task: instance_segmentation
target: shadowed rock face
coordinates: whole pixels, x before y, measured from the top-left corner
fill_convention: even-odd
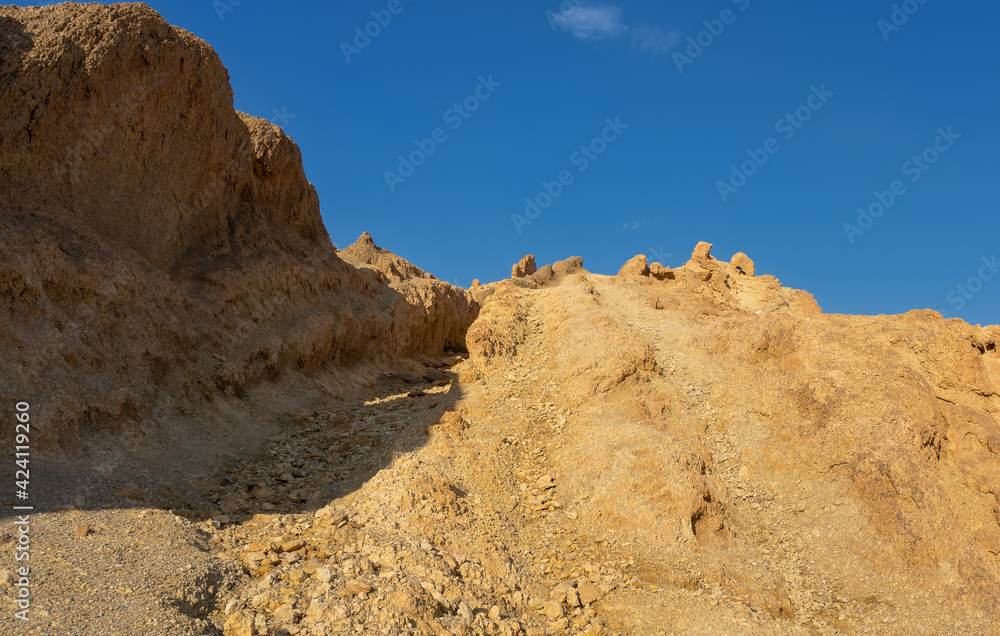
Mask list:
[[[302,172],[299,148],[270,123],[235,112],[227,72],[212,48],[188,32],[171,26],[145,4],[63,5],[53,8],[1,9],[3,40],[19,43],[3,58],[2,103],[6,113],[0,137],[0,196],[8,202],[34,208],[57,208],[101,235],[133,250],[154,266],[168,270],[193,252],[228,254],[244,249],[306,249],[304,243],[323,244],[329,240],[320,219],[318,197]]]
[[[188,420],[197,445],[234,435],[244,441],[260,437],[232,416],[253,401],[249,393],[263,381],[279,384],[308,376],[303,390],[280,398],[283,408],[340,386],[327,370],[351,368],[371,374],[408,355],[440,354],[446,344],[460,344],[476,309],[467,293],[430,278],[411,283],[413,267],[397,258],[404,275],[393,283],[339,259],[323,225],[317,195],[303,172],[299,148],[276,125],[235,111],[227,71],[207,43],[167,23],[145,4],[68,4],[41,8],[0,7],[0,104],[7,115],[0,120],[0,334],[6,364],[0,372],[2,400],[29,400],[45,411],[35,440],[44,448],[69,448],[96,433],[114,430],[136,441],[160,433],[174,437]],[[196,419],[178,413],[203,411]]]

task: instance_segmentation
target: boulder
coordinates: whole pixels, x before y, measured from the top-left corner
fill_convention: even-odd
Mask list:
[[[231,615],[226,622],[223,629],[225,636],[254,636],[254,617],[253,613],[246,613],[239,611]]]
[[[646,256],[640,254],[627,261],[618,272],[618,276],[649,276],[650,270]]]
[[[575,256],[564,260],[553,263],[552,268],[554,275],[558,277],[583,270],[583,257]]]
[[[550,265],[546,265],[541,268],[532,276],[532,280],[539,286],[543,285],[554,277],[553,267]]]
[[[585,605],[593,603],[599,600],[603,597],[603,592],[597,585],[591,584],[581,585],[578,591],[580,602]]]
[[[649,267],[649,275],[654,278],[661,281],[675,278],[672,270],[670,267],[665,266],[658,262],[654,262]]]

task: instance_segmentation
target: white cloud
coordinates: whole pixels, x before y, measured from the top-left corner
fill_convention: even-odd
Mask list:
[[[558,13],[550,13],[549,18],[554,28],[561,29],[570,33],[578,39],[587,40],[613,39],[628,33],[628,27],[621,22],[622,10],[616,6],[606,5],[582,5],[569,7]]]
[[[594,4],[579,0],[572,0],[574,4],[556,13],[549,11],[545,13],[553,30],[562,30],[581,40],[590,41],[613,39],[630,35],[633,48],[654,55],[666,54],[681,42],[681,32],[674,30],[667,31],[657,26],[639,26],[631,27],[623,22],[623,11],[618,6],[605,4]]]
[[[682,39],[681,33],[677,30],[665,31],[660,27],[636,26],[631,29],[633,47],[647,53],[654,55],[664,55],[681,43]]]

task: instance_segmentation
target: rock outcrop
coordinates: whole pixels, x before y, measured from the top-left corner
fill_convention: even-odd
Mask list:
[[[373,238],[368,232],[364,232],[352,245],[339,251],[339,255],[359,267],[378,272],[383,276],[385,281],[399,281],[417,279],[435,279],[435,277],[389,251],[376,246]]]
[[[539,286],[543,286],[552,284],[556,284],[564,278],[572,274],[583,271],[583,261],[582,257],[569,257],[571,258],[556,262],[550,265],[546,265],[539,269],[531,278]]]
[[[190,33],[171,26],[145,4],[67,4],[37,8],[0,7],[0,40],[5,48],[0,69],[0,106],[11,116],[0,119],[0,338],[7,363],[0,370],[0,400],[28,400],[42,411],[33,440],[38,451],[115,447],[114,439],[130,440],[149,450],[164,435],[185,440],[161,455],[198,457],[231,443],[240,446],[266,434],[238,416],[256,403],[253,390],[262,383],[300,387],[281,409],[338,388],[337,370],[373,375],[403,357],[440,353],[447,346],[460,346],[477,309],[469,296],[361,239],[344,257],[378,271],[360,270],[339,257],[322,223],[317,195],[303,172],[299,148],[276,125],[235,111],[227,73],[213,49]],[[133,457],[128,443],[120,452]]]
[[[754,264],[743,252],[736,253],[731,264],[718,261],[711,255],[712,244],[700,242],[695,248],[689,261],[671,273],[677,282],[703,296],[724,304],[753,312],[768,312],[782,310],[810,313],[823,313],[813,296],[807,292],[782,286],[776,277],[769,275],[757,276]]]
[[[755,277],[755,264],[747,255],[742,252],[738,252],[731,259],[730,264],[735,272],[751,277]]]
[[[533,255],[526,255],[516,264],[512,266],[511,277],[512,279],[525,278],[535,274],[537,270],[535,260]]]
[[[620,269],[617,276],[649,276],[650,270],[646,256],[640,254],[627,261]]]
[[[349,247],[337,252],[345,261],[362,271],[375,273],[386,286],[379,306],[382,314],[390,320],[392,337],[386,339],[395,342],[395,356],[400,357],[417,353],[426,354],[438,353],[444,348],[463,349],[466,332],[478,315],[478,305],[469,291],[444,283],[398,256],[377,246],[369,233],[365,232]],[[395,302],[387,304],[384,300],[386,293],[392,293]]]

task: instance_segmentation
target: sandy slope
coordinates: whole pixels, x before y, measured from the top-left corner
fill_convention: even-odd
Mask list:
[[[780,304],[774,282],[742,278],[704,253],[670,279],[595,276],[578,269],[535,291],[501,283],[487,286],[482,314],[468,335],[471,358],[446,372],[448,383],[423,396],[391,377],[366,399],[313,418],[282,461],[305,455],[363,466],[361,479],[327,490],[339,529],[314,513],[287,507],[218,532],[228,556],[246,565],[250,579],[223,601],[219,621],[235,635],[246,621],[269,632],[295,628],[301,633],[540,633],[717,634],[989,633],[997,604],[997,503],[989,477],[996,469],[995,329],[983,330],[923,312],[896,317],[827,316],[786,304],[769,312],[741,305],[748,297]],[[288,464],[260,465],[235,487],[249,499],[260,485],[277,489],[276,502],[286,501],[276,477]],[[699,266],[714,271],[726,293],[683,281]],[[294,563],[269,546],[298,538],[307,542]],[[316,467],[303,471],[302,483],[313,484],[331,474]],[[601,596],[583,604],[560,583]]]

